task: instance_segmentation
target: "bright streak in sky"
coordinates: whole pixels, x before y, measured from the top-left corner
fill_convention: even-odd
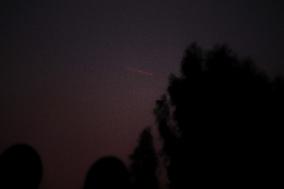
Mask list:
[[[129,67],[127,67],[126,70],[130,72],[135,73],[146,76],[153,76],[153,73],[143,70],[135,68]]]

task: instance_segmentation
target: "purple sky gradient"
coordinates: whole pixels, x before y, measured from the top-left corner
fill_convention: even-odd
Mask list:
[[[284,8],[283,1],[233,0],[180,0],[170,1],[146,0],[142,1],[110,0],[45,0],[10,1],[6,0],[0,2],[0,41],[0,98],[0,152],[14,143],[22,142],[31,144],[40,152],[44,165],[44,176],[41,189],[78,188],[82,186],[85,174],[91,164],[98,158],[104,155],[115,154],[127,162],[127,157],[136,144],[137,137],[144,127],[155,124],[152,112],[156,100],[165,90],[169,73],[177,72],[185,47],[194,41],[205,47],[211,47],[217,43],[227,43],[242,56],[251,56],[261,68],[272,74],[284,74],[284,36]]]

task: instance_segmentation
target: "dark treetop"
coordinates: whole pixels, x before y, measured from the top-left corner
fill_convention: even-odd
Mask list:
[[[187,49],[181,65],[181,76],[171,75],[167,93],[157,102],[155,112],[157,123],[164,143],[163,152],[168,161],[167,166],[168,175],[171,187],[176,189],[187,188],[217,187],[222,188],[268,186],[279,184],[281,180],[279,173],[281,169],[280,164],[284,156],[280,155],[283,148],[283,105],[284,83],[282,78],[269,78],[266,74],[254,67],[252,60],[239,58],[233,51],[225,46],[217,46],[211,50],[205,50],[194,44]]]

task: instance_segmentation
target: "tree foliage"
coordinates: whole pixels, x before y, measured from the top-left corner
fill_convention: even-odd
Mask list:
[[[138,145],[131,156],[130,155],[131,161],[131,167],[130,167],[133,178],[134,184],[134,188],[139,189],[158,189],[159,187],[157,175],[158,163],[158,157],[157,157],[154,145],[153,137],[150,128],[145,128],[147,129],[144,129],[140,136],[138,143]]]
[[[280,177],[277,172],[283,157],[281,153],[283,146],[283,128],[284,82],[282,77],[273,78],[256,68],[252,60],[239,58],[231,49],[223,45],[207,50],[201,48],[196,44],[192,44],[186,51],[181,64],[181,75],[171,75],[167,92],[162,98],[157,101],[154,113],[163,143],[163,155],[168,159],[167,170],[171,188],[179,189],[186,188],[220,187],[222,188],[252,186],[270,186],[279,182]]]

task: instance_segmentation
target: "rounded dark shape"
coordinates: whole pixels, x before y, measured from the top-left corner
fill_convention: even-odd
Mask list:
[[[4,189],[13,188],[19,188],[34,189],[38,188],[42,177],[43,168],[40,156],[39,155],[34,148],[26,144],[18,144],[11,147],[4,151],[0,158],[0,188],[6,188]]]
[[[95,162],[91,167],[88,172],[86,178],[85,185],[84,189],[115,189],[113,188],[121,189],[125,189],[129,187],[129,174],[127,169],[123,162],[117,158],[112,156],[107,156],[109,157],[104,157]]]

